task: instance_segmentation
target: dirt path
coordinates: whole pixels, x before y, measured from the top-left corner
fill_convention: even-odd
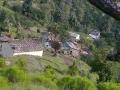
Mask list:
[[[73,64],[74,58],[70,56],[66,55],[64,57],[64,63],[69,66],[71,66]]]

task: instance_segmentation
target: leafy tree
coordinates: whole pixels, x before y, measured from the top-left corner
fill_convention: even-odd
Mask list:
[[[0,76],[0,90],[9,90],[9,86],[8,81],[5,77]]]
[[[74,60],[73,65],[69,66],[68,74],[73,75],[71,76],[78,75],[79,75],[79,70],[77,66],[75,61]]]
[[[32,0],[25,0],[23,4],[22,11],[22,13],[26,15],[26,16],[30,16],[29,15],[31,12],[32,4]]]
[[[57,81],[59,82],[57,83],[61,90],[97,90],[96,86],[93,84],[94,83],[89,80],[88,79],[79,77],[80,76],[76,77],[66,76],[64,77]]]
[[[30,79],[30,78],[25,71],[16,66],[12,66],[14,67],[9,68],[5,71],[5,75],[3,76],[6,76],[10,82],[18,82],[22,81],[22,82],[31,80]]]
[[[110,67],[109,66],[111,73],[111,81],[114,82],[120,83],[120,63],[118,62],[108,61],[107,63]]]
[[[22,69],[22,70],[26,70],[26,66],[27,64],[26,59],[27,58],[23,57],[21,58],[20,58],[17,60],[16,65]]]
[[[116,45],[117,54],[116,55],[116,60],[120,61],[120,35],[119,33]]]
[[[48,66],[44,69],[43,73],[42,71],[38,77],[38,74],[36,78],[35,76],[35,81],[41,84],[46,87],[51,88],[53,90],[57,90],[58,88],[56,84],[57,78],[58,78],[57,73],[57,71],[50,66]]]
[[[58,36],[59,32],[59,27],[58,23],[54,23],[48,27],[48,31],[53,33],[54,34],[54,38],[56,38]]]
[[[6,6],[7,4],[7,0],[4,0],[3,2],[3,6]]]
[[[106,82],[98,84],[98,90],[120,90],[120,84],[109,82]]]
[[[112,77],[112,73],[110,69],[110,66],[106,63],[97,62],[92,65],[92,70],[93,72],[97,72],[99,76],[99,81],[110,81]]]
[[[51,79],[46,77],[42,75],[36,78],[35,79],[35,80],[38,84],[39,82],[41,86],[42,85],[45,87],[49,88],[53,90],[57,90],[58,87],[57,87],[56,83],[51,80]]]
[[[0,13],[0,22],[4,22],[6,18],[6,12],[3,10],[1,10]]]
[[[51,41],[51,45],[55,52],[54,56],[56,56],[58,51],[59,50],[61,46],[59,42],[57,41]]]
[[[4,67],[5,65],[5,59],[1,58],[0,59],[0,67]]]

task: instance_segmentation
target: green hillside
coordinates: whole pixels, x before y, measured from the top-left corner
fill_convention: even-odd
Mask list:
[[[25,56],[18,56],[7,58],[0,57],[0,90],[120,90],[120,31],[120,22],[109,16],[104,13],[89,3],[88,0],[0,0],[0,34],[9,35],[15,39],[32,38],[37,38],[42,37],[42,33],[48,31],[52,32],[60,37],[61,43],[68,39],[68,35],[67,37],[69,31],[76,32],[80,35],[79,47],[81,48],[81,53],[85,48],[89,53],[89,55],[84,55],[80,54],[80,57],[73,57],[68,55],[60,54],[54,56],[52,51],[44,49],[43,57]],[[96,30],[101,33],[100,40],[94,40],[89,37],[89,33],[94,30]],[[56,49],[55,54],[56,54],[57,50]]]

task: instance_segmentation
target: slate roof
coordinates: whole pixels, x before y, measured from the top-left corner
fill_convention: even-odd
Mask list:
[[[90,34],[95,36],[99,36],[100,34],[100,32],[95,30],[96,31],[92,31]]]
[[[76,46],[73,42],[66,42],[71,49],[79,50],[80,48]]]
[[[24,39],[22,40],[15,40],[12,42],[11,43],[12,48],[13,48],[15,53],[24,52],[28,52],[37,51],[41,51],[42,49],[42,45],[40,40],[38,39]]]

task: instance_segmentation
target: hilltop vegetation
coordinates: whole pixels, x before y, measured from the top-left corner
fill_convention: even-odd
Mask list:
[[[1,58],[0,60],[3,61],[4,64],[0,63],[0,87],[1,85],[0,90],[40,90],[119,90],[120,88],[120,84],[116,83],[108,82],[102,82],[98,84],[97,85],[97,81],[99,78],[97,74],[90,71],[90,66],[88,66],[85,62],[81,61],[77,61],[71,66],[64,64],[63,58],[62,58],[58,56],[55,58],[48,55],[46,56],[48,57],[44,56],[43,58],[37,58],[25,56],[19,57],[10,58],[5,60]],[[9,62],[9,64],[5,64]]]
[[[120,48],[120,40],[119,36],[120,32],[120,22],[115,20],[90,4],[87,0],[23,0],[25,1],[19,0],[0,0],[0,33],[3,33],[9,35],[14,38],[20,39],[25,38],[35,38],[41,36],[41,32],[49,30],[49,29],[56,30],[55,32],[60,35],[62,40],[66,40],[67,35],[67,31],[74,31],[80,34],[81,40],[80,42],[81,46],[86,47],[93,54],[87,56],[81,55],[81,57],[76,59],[76,58],[73,59],[72,64],[69,65],[65,64],[66,59],[63,55],[53,56],[48,54],[49,52],[45,53],[42,58],[34,57],[30,56],[30,57],[25,56],[19,57],[13,57],[8,59],[0,58],[0,90],[120,90],[120,60],[119,56]],[[97,30],[101,32],[100,40],[94,41],[88,37],[87,39],[89,33],[94,30]],[[117,53],[115,58],[108,58],[109,53],[110,54],[114,52]],[[71,59],[74,57],[70,57]],[[66,61],[70,61],[69,59]]]

